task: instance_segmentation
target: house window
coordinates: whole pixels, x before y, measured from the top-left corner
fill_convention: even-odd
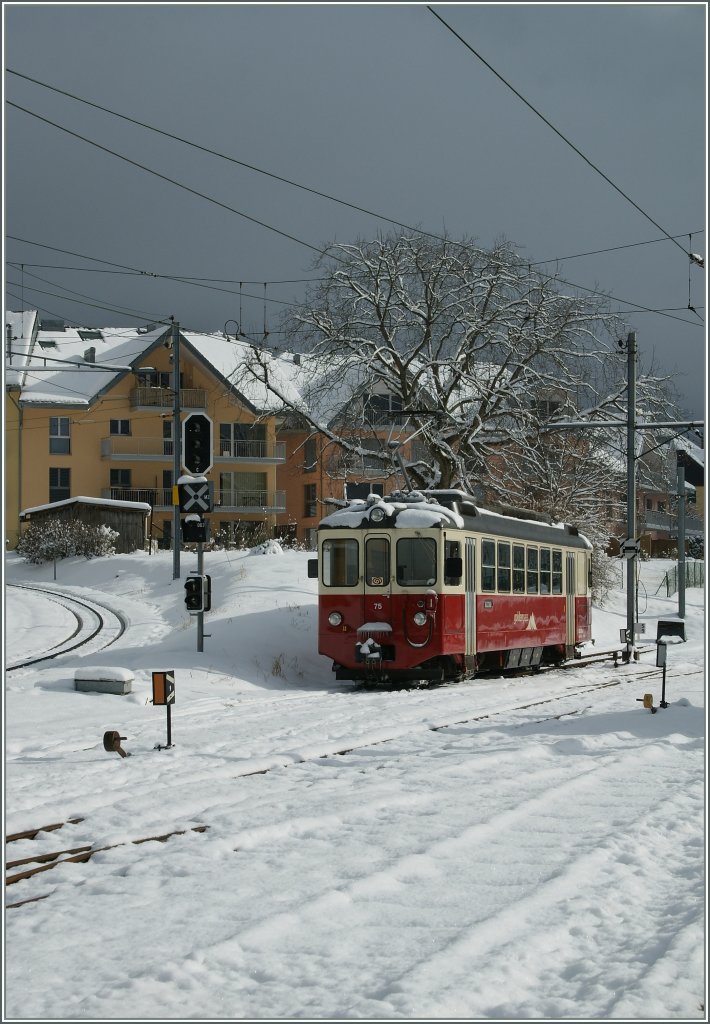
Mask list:
[[[110,435],[130,435],[130,420],[126,419],[110,419]]]
[[[70,421],[69,417],[61,416],[59,417],[49,417],[49,450],[50,454],[70,454]]]
[[[304,472],[314,472],[317,467],[317,451],[315,438],[310,438],[306,440],[304,447]]]
[[[70,469],[66,468],[49,468],[49,503],[66,500],[70,498]]]
[[[264,458],[266,454],[266,426],[262,424],[236,423],[219,423],[219,449],[220,455],[236,458]]]
[[[270,496],[267,491],[267,474],[256,472],[227,472],[220,474],[220,480],[221,502],[222,506],[237,507],[264,507],[269,504]]]
[[[110,469],[110,488],[131,489],[131,469]]]
[[[172,387],[172,373],[163,371],[157,371],[153,370],[149,371],[139,369],[136,371],[139,381],[139,385],[143,387],[164,388],[168,389]],[[183,375],[181,372],[180,379],[181,389],[183,385]]]
[[[317,513],[317,490],[315,484],[304,485],[304,517],[314,517]]]
[[[379,483],[357,483],[348,481],[346,484],[346,500],[357,499],[366,500],[370,493],[383,496],[384,490],[384,485]]]
[[[162,420],[163,426],[162,430],[163,434],[163,454],[166,456],[171,456],[174,454],[173,449],[173,442],[172,438],[173,430],[173,424],[172,419],[168,418]]]
[[[364,403],[364,418],[366,422],[375,425],[381,425],[399,423],[402,419],[402,402],[401,397],[391,394],[373,394],[366,397]]]

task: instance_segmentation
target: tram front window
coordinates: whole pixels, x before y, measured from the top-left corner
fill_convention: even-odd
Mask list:
[[[359,576],[358,567],[358,543],[356,539],[328,539],[323,542],[322,552],[323,556],[323,585],[331,587],[351,587],[357,585]]]
[[[436,542],[434,538],[408,537],[397,540],[397,583],[401,586],[433,586],[436,582]]]
[[[379,587],[388,586],[390,579],[390,550],[389,541],[385,536],[367,539],[365,557],[366,565],[365,576],[367,585],[371,587]]]

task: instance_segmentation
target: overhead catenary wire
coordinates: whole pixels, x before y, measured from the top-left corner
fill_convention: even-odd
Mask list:
[[[642,208],[558,129],[509,82],[443,18],[428,4],[426,9],[481,62],[567,145],[579,156],[619,194],[681,250],[689,258],[691,253],[685,250],[682,245]]]
[[[213,149],[118,112],[40,80],[11,69],[6,69],[7,73],[32,82],[40,86],[155,133],[260,174],[314,195],[415,233],[424,235],[442,241],[447,241],[444,237],[407,224],[391,217],[371,210],[266,170]]]
[[[579,289],[593,295],[600,295],[609,300],[618,302],[633,307],[635,311],[658,314],[685,323],[697,326],[696,322],[685,319],[687,318],[673,316],[668,312],[662,309],[654,309],[614,295],[584,286],[556,276],[556,280],[571,287]],[[126,265],[113,263],[97,257],[89,256],[42,243],[21,238],[17,236],[8,235],[8,238],[31,245],[55,251],[85,259],[109,264],[124,270],[134,270],[140,274],[145,274],[150,277],[185,282],[187,278],[164,275],[158,273],[141,271]],[[269,298],[267,301],[295,308],[301,304],[295,302],[289,302]],[[240,325],[242,321],[241,312],[241,295],[256,299],[261,297],[241,292],[243,282],[239,282],[240,288]],[[323,279],[306,279],[308,283]],[[530,262],[529,267],[538,265]],[[228,294],[232,294],[230,290],[225,290]],[[555,261],[538,261],[544,263]],[[10,264],[16,266],[16,261]],[[284,333],[273,331],[269,333]],[[62,287],[60,284],[54,287]],[[114,311],[108,308],[107,311]],[[699,317],[700,322],[703,318]],[[271,284],[276,282],[267,282]],[[695,311],[697,315],[697,306]]]
[[[7,105],[86,143],[139,169],[219,207],[307,248],[321,256],[327,255],[340,262],[339,258],[333,254],[263,221],[233,207],[221,201],[126,156],[31,110],[6,99]]]

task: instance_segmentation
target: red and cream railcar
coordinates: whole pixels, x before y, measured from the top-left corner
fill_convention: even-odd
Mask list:
[[[319,652],[331,658],[337,679],[388,681],[455,679],[494,669],[513,669],[563,661],[574,656],[577,646],[591,638],[590,543],[574,527],[490,512],[478,507],[473,498],[460,491],[432,491],[355,501],[325,517],[318,526],[318,559],[311,560],[308,573],[319,578]]]

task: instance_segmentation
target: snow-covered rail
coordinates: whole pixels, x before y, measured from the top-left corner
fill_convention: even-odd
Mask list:
[[[126,630],[127,623],[123,615],[111,608],[92,599],[79,598],[59,590],[22,584],[9,583],[8,587],[39,593],[44,598],[58,605],[70,613],[75,623],[75,628],[59,642],[40,654],[24,660],[7,665],[5,671],[13,671],[28,667],[44,661],[54,659],[87,645],[92,645],[90,649],[99,651],[115,643]]]

